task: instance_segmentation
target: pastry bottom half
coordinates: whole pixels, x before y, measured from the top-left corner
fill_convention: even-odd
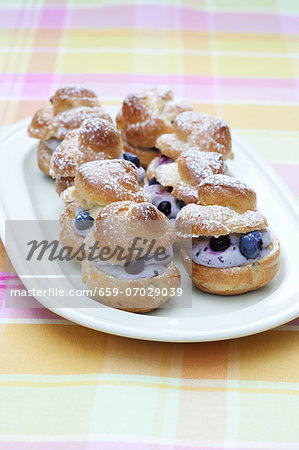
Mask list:
[[[38,146],[37,153],[37,158],[38,166],[41,171],[48,176],[52,176],[50,174],[52,151],[45,145],[43,141],[40,141]],[[74,177],[58,177],[55,181],[56,190],[59,195],[66,189],[74,184]]]
[[[155,176],[155,174],[156,170],[159,165],[159,156],[156,156],[149,164],[147,168],[146,175],[146,177],[148,181]]]
[[[167,269],[162,275],[149,278],[143,278],[132,280],[120,279],[100,271],[94,266],[92,262],[85,260],[82,264],[82,279],[89,289],[94,291],[102,288],[104,292],[110,289],[116,289],[119,294],[115,296],[105,297],[98,294],[94,297],[99,301],[107,306],[129,312],[142,313],[148,312],[156,309],[163,305],[170,296],[170,288],[176,289],[180,287],[180,273],[176,265],[172,262],[168,265]],[[153,296],[151,290],[157,288],[159,291],[159,295]],[[131,296],[126,295],[126,289],[132,289]],[[167,295],[162,291],[163,287],[167,289]],[[138,295],[132,295],[135,291]],[[142,291],[146,295],[141,295]]]
[[[271,245],[269,254],[256,262],[243,266],[224,268],[214,268],[201,265],[194,263],[185,249],[181,249],[181,257],[185,268],[195,285],[200,289],[209,293],[221,295],[235,295],[258,289],[271,281],[279,270],[280,262],[280,248],[278,240],[274,239]],[[189,272],[191,268],[192,273]]]
[[[52,151],[45,145],[43,141],[40,141],[38,146],[37,153],[37,160],[39,169],[48,176],[50,176],[50,173],[49,173],[51,166]]]

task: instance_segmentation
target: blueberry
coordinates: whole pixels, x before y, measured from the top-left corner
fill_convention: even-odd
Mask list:
[[[242,255],[249,259],[253,259],[258,257],[260,254],[263,246],[263,242],[260,231],[252,231],[241,236],[239,243],[239,249]]]
[[[94,219],[89,215],[88,211],[84,210],[82,210],[76,215],[75,220],[75,224],[78,230],[85,230],[92,227]]]
[[[228,235],[223,235],[225,236],[219,236],[218,238],[214,237],[211,238],[209,244],[210,248],[215,252],[222,251],[226,250],[230,245],[230,239]]]
[[[151,185],[160,184],[155,177],[152,177],[148,183],[148,185]]]
[[[167,216],[170,214],[171,210],[171,203],[168,201],[163,201],[159,203],[157,207],[161,212]]]
[[[140,166],[140,162],[139,158],[135,155],[131,153],[127,152],[123,153],[123,158],[126,160],[132,162],[138,169]]]
[[[144,269],[145,264],[144,259],[140,258],[133,261],[128,261],[130,262],[125,263],[124,267],[126,272],[132,275],[135,275],[141,273]]]
[[[181,209],[186,206],[185,202],[182,200],[177,200],[177,202],[176,202],[178,207]]]

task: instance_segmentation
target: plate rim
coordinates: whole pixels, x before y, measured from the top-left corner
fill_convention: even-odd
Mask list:
[[[225,332],[220,335],[215,334],[215,329],[210,332],[198,330],[192,331],[178,329],[168,330],[158,330],[154,328],[150,334],[148,331],[146,336],[141,332],[140,327],[133,327],[124,322],[120,323],[112,319],[102,318],[97,316],[96,319],[86,313],[87,308],[75,308],[53,307],[53,298],[49,299],[36,296],[36,300],[48,309],[58,315],[75,323],[103,332],[125,337],[146,340],[166,342],[201,342],[214,341],[237,338],[262,332],[283,324],[299,316],[299,302],[287,308],[283,311],[273,312],[268,316],[244,325],[238,326]],[[291,190],[266,160],[249,144],[232,131],[232,140],[253,159],[255,165],[262,169],[265,176],[271,180],[275,175],[275,189],[279,194],[289,205],[290,211],[295,218],[299,221],[299,208],[297,199]],[[7,127],[0,131],[0,145],[13,134],[28,124],[31,118],[26,118]],[[0,235],[4,244],[5,236],[5,217],[2,197],[0,197]],[[28,290],[28,280],[21,277],[20,278]],[[155,316],[147,316],[157,321],[163,318]],[[121,311],[122,314],[132,314],[125,312]]]

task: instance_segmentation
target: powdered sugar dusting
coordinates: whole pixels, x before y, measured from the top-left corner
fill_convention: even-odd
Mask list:
[[[94,161],[83,164],[78,171],[79,183],[83,183],[86,187],[92,188],[93,192],[99,191],[101,198],[108,197],[113,201],[128,200],[133,200],[137,202],[144,201],[149,201],[150,199],[143,189],[138,183],[137,178],[137,171],[135,167],[131,162],[122,160],[106,160],[102,161]]]
[[[266,228],[268,224],[266,218],[259,213],[255,211],[250,210],[243,213],[239,213],[227,207],[215,205],[211,206],[202,206],[194,204],[190,204],[183,208],[179,213],[177,217],[176,226],[178,232],[195,236],[216,236],[225,235],[233,232],[238,233],[242,233],[259,229],[261,230]]]
[[[55,99],[55,97],[59,97],[62,100],[68,99],[72,97],[83,98],[97,98],[97,96],[94,91],[93,91],[85,86],[73,84],[75,85],[68,85],[57,90],[51,100]]]
[[[215,119],[205,114],[193,111],[184,111],[177,115],[174,121],[174,134],[164,134],[158,139],[156,144],[160,151],[171,157],[176,158],[182,153],[188,150],[196,151],[215,152],[219,153],[227,157],[231,155],[231,140],[230,131],[226,123],[221,119]]]
[[[209,185],[214,191],[221,191],[223,187],[232,188],[240,194],[245,195],[249,191],[254,193],[254,189],[249,186],[242,181],[236,178],[229,176],[221,174],[215,174],[217,175],[208,176],[200,183],[199,188],[205,186]]]
[[[80,138],[83,139],[85,144],[93,144],[97,145],[100,143],[104,145],[116,143],[120,143],[121,142],[119,133],[113,124],[106,119],[102,118],[93,115],[85,120],[82,124],[79,131]]]
[[[149,148],[154,147],[157,138],[163,133],[173,131],[173,121],[178,114],[186,110],[192,109],[190,105],[186,102],[182,102],[174,100],[172,91],[169,88],[161,87],[146,89],[141,92],[128,95],[124,101],[122,108],[117,117],[117,123],[125,137],[125,139],[130,145]]]
[[[222,155],[214,152],[209,153],[203,152],[194,152],[190,151],[181,155],[177,161],[180,168],[185,168],[188,172],[188,176],[191,184],[197,184],[201,181],[208,176],[219,173],[224,173],[225,169]]]

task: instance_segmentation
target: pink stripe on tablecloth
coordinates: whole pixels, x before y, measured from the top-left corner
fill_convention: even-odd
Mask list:
[[[127,28],[144,29],[183,29],[205,31],[255,33],[298,34],[299,24],[299,18],[294,14],[252,13],[203,11],[166,5],[137,4],[131,5],[106,6],[95,8],[80,8],[67,10],[55,8],[46,8],[42,10],[39,26],[50,29],[61,29],[62,24],[67,20],[64,26],[70,28],[85,28],[89,29],[112,28],[123,29]],[[3,8],[0,15],[0,28],[15,28],[22,10]],[[29,28],[36,27],[36,14],[28,16],[27,20],[23,22],[23,28]],[[41,12],[32,8],[25,12],[34,11]]]
[[[13,304],[10,304],[9,298],[6,302],[5,295],[5,288],[16,289],[26,289],[17,276],[9,273],[4,272],[0,272],[1,283],[0,288],[0,318],[13,319],[27,319],[31,318],[40,319],[57,319],[61,318],[44,307],[31,296],[27,296],[22,298],[22,307],[19,306],[13,307]]]
[[[54,77],[51,84],[48,80],[48,74],[40,74],[28,75],[25,80],[20,81],[15,74],[2,82],[0,74],[0,96],[5,97],[9,88],[12,96],[22,94],[22,99],[47,99],[61,85],[72,83],[79,83],[87,85],[95,90],[101,98],[114,97],[124,97],[128,92],[141,90],[146,86],[162,84],[167,84],[173,89],[176,95],[205,101],[222,100],[228,102],[233,101],[244,102],[248,101],[282,103],[296,103],[299,99],[299,80],[277,80],[276,86],[267,79],[249,79],[243,80],[232,78],[174,76],[170,77],[133,75],[129,76],[100,74],[96,77],[90,75],[78,76],[59,75]]]
[[[40,17],[39,26],[40,29],[48,28],[53,29],[60,29],[66,26],[65,22],[64,24],[66,18],[68,14],[68,10],[66,9],[57,9],[43,8],[43,10]]]
[[[16,279],[16,281],[19,277],[16,275],[5,275],[5,272],[0,272],[2,274],[4,274],[0,276],[0,280],[5,280]]]
[[[15,82],[36,83],[42,86],[52,82],[57,83],[108,83],[119,83],[121,82],[126,84],[132,82],[132,76],[136,82],[141,83],[157,84],[174,83],[178,81],[184,84],[192,84],[196,85],[201,84],[209,85],[220,84],[224,86],[254,87],[299,88],[299,79],[281,78],[257,78],[235,77],[206,76],[194,75],[160,75],[128,74],[100,73],[96,74],[92,73],[80,74],[56,74],[44,73],[29,73],[25,75],[14,73],[0,73],[0,84],[6,81]]]
[[[299,164],[293,163],[284,163],[280,162],[278,163],[272,163],[273,166],[291,189],[295,195],[299,195]]]

